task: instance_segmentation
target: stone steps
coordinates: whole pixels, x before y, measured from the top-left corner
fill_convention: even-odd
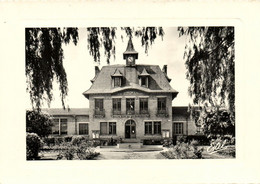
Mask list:
[[[121,143],[117,144],[117,148],[124,148],[133,149],[142,148],[143,144],[144,143],[139,143],[141,142],[137,143]]]

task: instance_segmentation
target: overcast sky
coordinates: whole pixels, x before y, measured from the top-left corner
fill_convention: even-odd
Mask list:
[[[163,27],[165,34],[162,41],[161,36],[156,39],[154,44],[149,49],[146,55],[145,50],[141,45],[141,40],[134,37],[133,42],[135,50],[139,53],[139,57],[135,64],[150,64],[159,65],[162,69],[163,65],[168,65],[168,75],[172,80],[170,83],[173,89],[177,90],[179,93],[172,103],[173,106],[187,106],[190,101],[187,91],[189,84],[185,77],[186,71],[183,58],[185,43],[185,37],[178,38],[177,27],[168,28]],[[90,80],[94,77],[94,68],[97,64],[89,54],[87,47],[87,33],[85,28],[79,28],[79,40],[77,46],[71,43],[71,44],[63,46],[64,52],[64,65],[67,75],[69,92],[66,100],[66,106],[73,108],[89,108],[89,101],[81,94],[85,91],[90,88],[91,84]],[[117,37],[115,42],[116,46],[116,56],[115,61],[112,57],[110,65],[117,64],[125,64],[125,60],[123,60],[123,53],[126,49],[128,40],[125,36],[125,34],[121,32],[120,28],[117,28]],[[57,84],[54,84],[54,99],[49,107],[54,108],[62,108],[58,87]],[[104,52],[101,48],[101,61],[98,68],[108,64],[103,56]],[[28,97],[27,106],[31,107],[29,100],[29,94]],[[121,35],[123,35],[123,40],[121,39]],[[42,107],[48,107],[46,104]]]

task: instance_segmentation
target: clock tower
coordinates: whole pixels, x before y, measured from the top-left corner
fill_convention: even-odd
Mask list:
[[[126,66],[135,66],[135,60],[138,59],[138,52],[135,51],[134,48],[131,37],[130,36],[126,50],[123,54],[123,59],[126,59]]]

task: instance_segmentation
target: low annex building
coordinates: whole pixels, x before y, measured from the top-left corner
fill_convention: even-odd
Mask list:
[[[89,100],[89,109],[49,109],[48,113],[53,116],[54,120],[53,134],[60,135],[88,135],[90,139],[96,138],[105,139],[117,138],[128,139],[133,139],[137,140],[171,138],[177,135],[191,135],[196,133],[196,126],[187,112],[188,107],[172,107],[172,102],[176,97],[178,92],[171,87],[170,83],[171,79],[167,75],[167,66],[165,65],[162,70],[158,65],[147,65],[137,64],[138,56],[138,52],[135,51],[131,38],[130,37],[126,50],[123,54],[123,59],[127,60],[125,65],[112,65],[104,66],[100,71],[98,67],[95,67],[95,77],[91,80],[92,86],[82,94]]]

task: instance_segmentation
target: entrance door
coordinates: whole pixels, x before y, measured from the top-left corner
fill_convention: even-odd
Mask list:
[[[136,125],[134,121],[132,120],[128,120],[125,124],[125,138],[131,138],[129,139],[133,138],[136,138]]]

